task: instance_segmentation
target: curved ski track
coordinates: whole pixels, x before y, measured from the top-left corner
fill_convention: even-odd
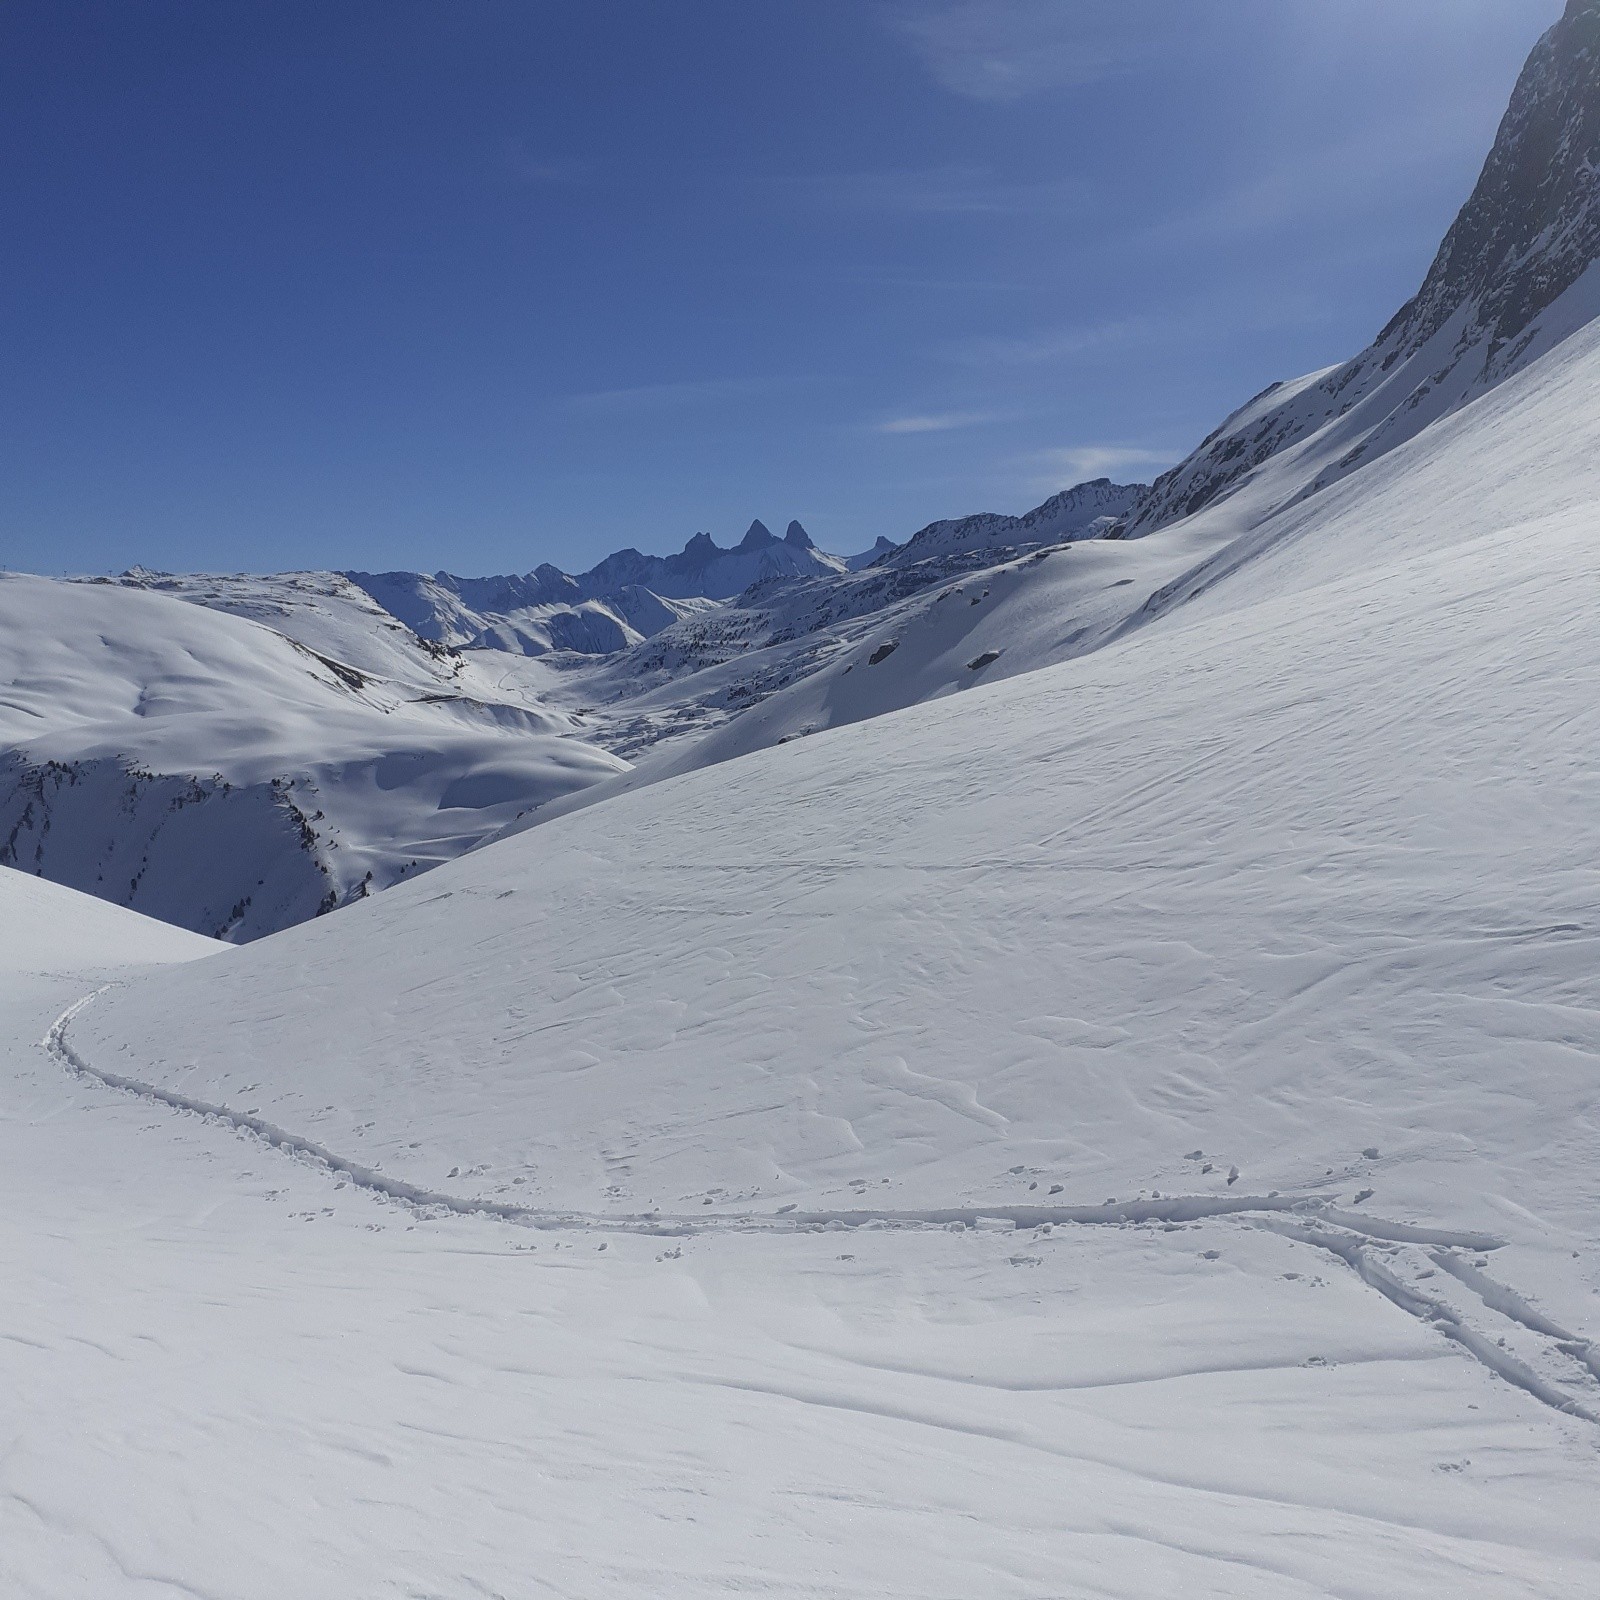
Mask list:
[[[1349,1213],[1316,1196],[1178,1196],[1085,1206],[995,1204],[908,1212],[849,1210],[724,1213],[710,1217],[652,1213],[611,1215],[531,1207],[447,1194],[387,1176],[265,1119],[96,1067],[79,1055],[66,1038],[72,1019],[116,985],[106,984],[65,1009],[39,1044],[71,1074],[172,1109],[218,1121],[376,1195],[433,1215],[481,1216],[543,1231],[591,1231],[678,1237],[730,1232],[794,1233],[866,1228],[885,1230],[975,1228],[984,1223],[1008,1223],[1015,1229],[1192,1222],[1230,1216],[1333,1254],[1396,1307],[1439,1332],[1491,1372],[1557,1412],[1600,1426],[1600,1345],[1553,1322],[1510,1287],[1488,1277],[1466,1258],[1503,1248],[1505,1241],[1483,1234],[1429,1228]],[[1531,1357],[1577,1380],[1592,1396],[1592,1404],[1578,1398],[1508,1347],[1509,1338],[1485,1333],[1444,1297],[1418,1288],[1416,1279],[1433,1279],[1435,1267],[1466,1288],[1480,1308],[1503,1319],[1526,1342],[1537,1340]],[[1415,1246],[1421,1262],[1400,1255],[1406,1246]]]

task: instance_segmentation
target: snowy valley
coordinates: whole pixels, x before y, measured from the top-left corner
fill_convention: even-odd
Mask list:
[[[9,1304],[0,1318],[0,1590],[31,1597],[852,1597],[1578,1600],[1600,1589],[1600,224],[1600,0],[1574,0],[1529,61],[1483,177],[1417,298],[1351,363],[1267,391],[1152,486],[1082,483],[1025,515],[956,518],[850,558],[756,524],[742,544],[483,580],[393,572],[1,580],[0,1163],[19,1197],[0,1229]]]
[[[624,550],[579,579],[544,568],[525,577],[475,580],[400,574],[171,575],[142,571],[86,582],[0,576],[0,659],[14,690],[0,710],[0,861],[212,936],[242,942],[347,905],[469,850],[550,803],[623,772],[653,747],[693,742],[786,687],[843,666],[851,645],[893,633],[924,610],[930,590],[962,575],[1004,579],[1021,553],[1102,536],[1143,492],[1100,482],[1062,493],[1024,518],[985,516],[932,525],[901,546],[851,560],[819,553],[798,523],[778,542],[759,524],[730,552],[698,534],[681,556],[659,559]],[[916,693],[950,692],[965,680],[949,673]],[[871,707],[906,703],[903,689]],[[1021,639],[1017,662],[1038,664]]]

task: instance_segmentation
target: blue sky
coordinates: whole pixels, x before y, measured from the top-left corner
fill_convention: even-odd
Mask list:
[[[621,544],[666,551],[702,528],[731,544],[752,518],[804,520],[821,545],[849,552],[968,510],[1019,511],[1083,476],[1149,477],[1265,383],[1354,354],[1414,289],[1481,164],[1523,58],[1562,0],[271,0],[12,0],[0,13],[0,349],[0,565],[41,571],[445,567],[465,574],[587,564]]]

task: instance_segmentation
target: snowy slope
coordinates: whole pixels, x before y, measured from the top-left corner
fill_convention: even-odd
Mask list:
[[[1423,286],[1367,351],[1341,366],[1266,391],[1225,422],[1190,458],[1160,480],[1131,523],[1135,537],[1232,496],[1241,496],[1240,514],[1260,518],[1298,495],[1315,492],[1387,452],[1529,365],[1600,312],[1600,0],[1570,0],[1564,19],[1539,43],[1524,70],[1479,184],[1443,244]],[[1263,479],[1260,468],[1270,461],[1277,469]]]
[[[0,1337],[7,1448],[0,1457],[0,1590],[27,1600],[206,1595],[207,1600],[347,1600],[350,1595],[552,1595],[637,1600],[760,1592],[777,1600],[1064,1595],[1110,1600],[1207,1593],[1243,1600],[1413,1596],[1458,1600],[1573,1600],[1600,1580],[1591,1509],[1600,1479],[1586,1425],[1539,1408],[1315,1249],[1240,1221],[1165,1227],[700,1233],[674,1237],[539,1231],[386,1202],[368,1188],[211,1121],[105,1086],[37,1042],[87,992],[217,947],[70,891],[0,870],[0,1265],[8,1290]],[[194,971],[252,957],[230,949]]]
[[[901,625],[908,605],[936,585],[999,563],[1046,537],[1067,541],[1100,531],[1108,507],[1136,493],[1099,482],[1066,492],[1023,518],[980,517],[923,531],[914,563],[899,550],[856,569],[816,550],[798,522],[778,541],[758,523],[735,552],[719,552],[703,538],[680,558],[611,557],[580,581],[545,567],[525,579],[362,579],[331,573],[176,575],[139,570],[86,584],[0,589],[0,664],[17,685],[0,715],[0,864],[14,864],[212,935],[247,940],[336,907],[459,854],[518,819],[618,771],[657,744],[685,744],[837,660],[851,642]],[[683,589],[751,582],[737,600],[663,598],[639,585],[616,587],[631,574]],[[1025,646],[1010,653],[1017,668],[1033,659]],[[164,600],[187,601],[188,612],[159,609]]]
[[[447,574],[352,574],[348,579],[420,637],[456,649],[492,650],[534,655],[563,651],[584,655],[603,655],[623,650],[683,617],[700,612],[715,602],[695,599],[668,600],[638,585],[625,585],[599,598],[583,596],[572,579],[552,569],[541,569],[525,578],[460,579]]]
[[[1440,1228],[1510,1234],[1569,1316],[1587,1309],[1566,1249],[1600,1230],[1580,1151],[1596,1112],[1593,872],[1600,812],[1584,758],[1596,732],[1595,515],[1600,502],[1600,351],[1590,335],[1408,449],[1389,474],[1356,478],[1239,588],[1217,587],[1158,628],[1062,666],[700,772],[558,819],[327,925],[300,929],[225,967],[176,973],[100,1003],[74,1026],[82,1050],[169,1089],[221,1104],[254,1083],[263,1116],[432,1191],[581,1211],[851,1209],[864,1182],[883,1208],[916,1212],[1034,1202],[1013,1168],[1059,1179],[1073,1204],[1176,1188],[1226,1199],[1233,1164],[1250,1191],[1341,1197],[1373,1187],[1393,1213]],[[1440,516],[1443,481],[1472,518]],[[336,1021],[352,1010],[377,1021],[354,1035]]]
[[[753,606],[741,602],[693,627],[678,628],[625,659],[583,674],[582,685],[611,719],[606,737],[636,764],[631,770],[546,804],[511,826],[515,830],[649,784],[784,742],[983,686],[1093,652],[1159,614],[1157,602],[1233,544],[1232,530],[1196,523],[1159,540],[1073,542],[1031,551],[986,548],[930,557],[913,565],[878,564],[862,573],[858,582],[798,586]],[[555,682],[544,691],[557,699],[567,687]]]
[[[745,595],[635,696],[643,719],[721,710],[744,681],[762,695],[673,772],[560,816],[341,914],[184,966],[138,967],[215,948],[16,874],[0,872],[0,1338],[0,1589],[43,1600],[93,1596],[772,1596],[774,1600],[1210,1596],[1239,1600],[1574,1600],[1600,1592],[1600,1190],[1600,785],[1600,325],[1589,325],[1306,496],[1312,454],[1291,445],[1154,537],[1041,550],[967,549]],[[543,703],[557,664],[487,652],[469,669],[508,703]],[[323,627],[368,626],[323,595]]]
[[[1600,1488],[1600,1216],[1591,1158],[1600,1123],[1600,792],[1596,792],[1600,339],[1593,331],[1292,515],[1248,563],[1092,655],[697,772],[554,821],[331,918],[191,966],[134,975],[68,1014],[12,1094],[40,1107],[15,1172],[65,1218],[50,1239],[0,1233],[31,1287],[1,1366],[24,1377],[21,1443],[0,1471],[0,1547],[44,1596],[122,1569],[210,1595],[515,1592],[524,1571],[569,1594],[959,1594],[1578,1597],[1600,1586],[1591,1504]],[[134,1501],[116,1487],[117,1437],[156,1440]],[[131,1185],[149,1222],[114,1254],[96,1244]],[[93,1186],[66,1191],[55,1176],[92,1149]],[[1052,555],[1036,569],[1116,556],[1115,546]]]
[[[66,973],[68,984],[78,984],[82,975],[193,959],[225,949],[218,943],[104,901],[7,868],[0,868],[0,975],[15,983],[23,973]]]
[[[1600,311],[1600,0],[1575,0],[1529,59],[1478,186],[1444,243],[1423,287],[1368,351],[1345,365],[1274,387],[1242,409],[1151,490],[1099,482],[1062,493],[1024,518],[981,516],[934,524],[854,577],[745,597],[721,614],[685,622],[581,677],[604,709],[628,708],[617,747],[639,763],[636,771],[552,804],[542,817],[565,812],[707,764],[1083,655],[1159,620],[1193,595],[1234,577],[1266,553],[1318,530],[1324,512],[1304,507],[1352,477],[1380,469],[1399,450],[1402,474],[1418,463],[1405,444],[1470,407],[1490,406],[1474,425],[1493,451],[1486,416],[1504,416],[1520,402],[1496,403],[1496,390],[1591,328]],[[1553,474],[1529,503],[1559,501],[1569,482],[1564,469],[1580,445],[1566,435],[1568,415],[1549,404],[1545,460],[1526,470]],[[1482,526],[1475,506],[1446,475],[1433,474],[1436,490],[1464,527]],[[1338,571],[1351,552],[1333,544],[1323,570]],[[1020,552],[1049,542],[1059,548],[1019,561]],[[1068,546],[1087,535],[1109,542]]]
[[[339,608],[343,597],[297,595],[288,607],[305,637],[352,647],[336,660],[245,617],[135,587],[4,576],[0,595],[0,860],[202,932],[241,940],[271,932],[462,853],[527,807],[617,771],[621,763],[574,737],[569,719],[514,703],[481,701],[460,684],[475,675]],[[256,610],[296,579],[259,582]],[[225,596],[239,609],[241,579]]]
[[[1600,493],[1592,463],[1600,460],[1600,432],[1593,403],[1600,324],[1591,324],[1542,362],[1353,477],[1286,508],[1260,522],[1242,514],[1239,500],[1226,499],[1150,539],[1074,544],[988,566],[866,618],[859,632],[826,636],[828,655],[699,739],[641,753],[637,768],[557,801],[513,825],[519,828],[700,767],[1090,654],[1154,624],[1220,585],[1228,585],[1228,603],[1241,605],[1287,581],[1308,587],[1387,561],[1397,525],[1411,528],[1408,538],[1448,545],[1502,528],[1510,495],[1527,519],[1587,515]],[[1264,465],[1256,486],[1264,498],[1294,479],[1299,467],[1292,454]],[[784,665],[784,651],[773,648],[738,663],[740,671]],[[1433,507],[1430,519],[1417,516],[1417,504]]]
[[[303,572],[276,574],[170,574],[136,568],[115,578],[84,580],[167,595],[263,625],[332,661],[422,693],[460,693],[463,668],[461,657],[422,639],[348,579],[337,573]]]
[[[779,541],[758,522],[738,551],[721,553],[702,536],[678,559],[620,552],[578,579],[545,566],[524,577],[476,579],[400,574],[174,575],[137,570],[112,581],[261,622],[336,664],[352,666],[468,720],[518,724],[526,710],[627,761],[662,745],[683,746],[785,688],[838,662],[851,645],[876,634],[894,637],[936,588],[994,570],[1002,583],[1021,552],[1096,538],[1139,498],[1143,488],[1098,481],[1063,492],[1021,517],[982,515],[929,526],[903,547],[881,538],[873,549],[847,561],[818,552],[798,522]],[[676,588],[745,586],[734,598],[663,598],[650,589],[622,584],[631,575]],[[1014,670],[1060,656],[1019,637],[1006,641]],[[545,789],[528,795],[517,809],[525,812],[553,798]],[[1055,598],[1039,592],[1031,609],[1040,616]],[[1169,552],[1158,565],[1163,580],[1176,572]],[[220,767],[230,756],[224,747],[211,760]]]

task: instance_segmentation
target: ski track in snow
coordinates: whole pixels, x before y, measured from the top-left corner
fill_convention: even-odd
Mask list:
[[[1461,1253],[1481,1255],[1504,1247],[1504,1241],[1485,1234],[1440,1229],[1353,1214],[1314,1196],[1177,1196],[1076,1206],[994,1204],[909,1211],[839,1210],[726,1213],[705,1217],[660,1213],[613,1215],[534,1207],[456,1196],[392,1178],[260,1117],[98,1068],[79,1055],[66,1033],[73,1019],[118,984],[112,982],[77,1000],[57,1018],[39,1045],[69,1073],[165,1107],[219,1122],[388,1201],[409,1205],[420,1212],[486,1218],[532,1229],[682,1237],[734,1232],[792,1233],[862,1229],[892,1231],[1008,1226],[1016,1230],[1190,1223],[1231,1218],[1333,1254],[1392,1305],[1436,1331],[1496,1376],[1553,1410],[1600,1427],[1600,1346],[1546,1317],[1514,1290],[1485,1275]],[[1483,1309],[1543,1341],[1535,1355],[1593,1390],[1593,1403],[1578,1399],[1507,1347],[1508,1340],[1474,1327],[1463,1310],[1401,1278],[1395,1259],[1407,1246],[1471,1291]],[[1409,1263],[1417,1276],[1431,1279],[1433,1272]]]

